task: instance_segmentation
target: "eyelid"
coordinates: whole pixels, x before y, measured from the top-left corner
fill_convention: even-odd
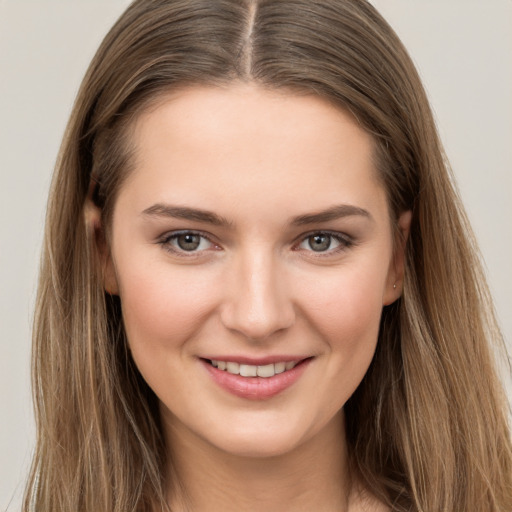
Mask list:
[[[212,249],[217,250],[221,250],[220,244],[213,240],[214,236],[200,230],[188,229],[180,229],[167,232],[156,239],[156,243],[162,246],[167,252],[187,258],[197,257],[202,254]],[[293,244],[292,250],[298,251],[302,251],[316,258],[328,257],[344,251],[353,246],[356,242],[353,237],[342,232],[327,230],[312,230],[299,236]],[[191,251],[181,250],[171,245],[170,241],[184,234],[198,235],[208,241],[213,247],[196,251]],[[318,251],[302,249],[299,246],[310,237],[315,235],[326,235],[331,237],[338,241],[340,245],[333,249],[329,249],[325,251]]]
[[[294,245],[296,251],[303,251],[315,257],[327,257],[341,252],[355,245],[355,240],[350,236],[345,233],[336,231],[326,230],[313,230],[309,232],[302,234]],[[302,249],[299,246],[309,238],[316,235],[326,235],[332,237],[341,244],[338,247],[324,251],[318,251]]]
[[[178,237],[182,235],[196,235],[206,240],[216,249],[220,249],[220,246],[214,241],[212,236],[209,234],[199,230],[187,229],[180,230],[175,230],[167,232],[159,237],[156,242],[156,243],[160,245],[167,251],[173,254],[176,254],[182,257],[195,257],[211,249],[211,247],[197,251],[187,251],[174,247],[170,242]]]

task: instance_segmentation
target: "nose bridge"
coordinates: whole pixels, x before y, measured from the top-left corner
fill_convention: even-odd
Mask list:
[[[230,281],[228,298],[223,313],[223,321],[225,326],[242,334],[247,338],[254,340],[266,339],[273,334],[289,327],[293,324],[295,317],[293,303],[283,270],[278,258],[269,248],[261,248],[243,251],[238,257]]]

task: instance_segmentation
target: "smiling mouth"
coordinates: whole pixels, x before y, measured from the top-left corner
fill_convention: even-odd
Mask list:
[[[290,370],[302,362],[302,361],[279,362],[256,366],[256,365],[243,364],[229,361],[211,360],[207,360],[212,366],[218,369],[234,375],[239,375],[243,377],[256,377],[269,378]]]
[[[292,360],[287,356],[276,358],[270,357],[258,359],[241,358],[237,360],[220,356],[213,360],[212,355],[208,358],[199,358],[211,377],[221,388],[238,397],[250,400],[264,400],[269,399],[283,392],[294,384],[306,370],[314,357],[297,357]],[[249,363],[261,363],[259,364],[247,364]]]

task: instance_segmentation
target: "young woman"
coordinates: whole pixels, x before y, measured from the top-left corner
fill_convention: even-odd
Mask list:
[[[39,437],[24,509],[42,511],[362,511],[506,511],[512,508],[512,455],[505,400],[494,367],[491,345],[501,340],[465,216],[454,189],[423,88],[404,47],[373,7],[365,1],[135,0],[105,38],[83,82],[64,141],[51,192],[34,336],[34,385]]]

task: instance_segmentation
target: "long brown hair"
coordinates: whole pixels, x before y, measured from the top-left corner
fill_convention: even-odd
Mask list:
[[[165,510],[166,459],[156,397],[138,373],[127,348],[118,299],[104,292],[94,229],[87,215],[88,196],[102,209],[102,223],[108,233],[115,197],[130,169],[129,127],[149,103],[175,88],[199,84],[218,85],[247,80],[263,87],[316,94],[350,112],[374,138],[376,149],[375,163],[389,198],[390,209],[395,218],[405,209],[414,212],[407,248],[403,298],[384,309],[377,351],[366,377],[345,406],[351,466],[365,487],[394,511],[507,512],[512,510],[512,456],[506,401],[495,370],[492,346],[502,342],[470,229],[455,189],[422,84],[407,52],[392,29],[366,0],[355,0],[135,0],[107,35],[88,69],[71,116],[54,175],[49,202],[34,330],[33,383],[38,439],[23,510],[115,512]]]

